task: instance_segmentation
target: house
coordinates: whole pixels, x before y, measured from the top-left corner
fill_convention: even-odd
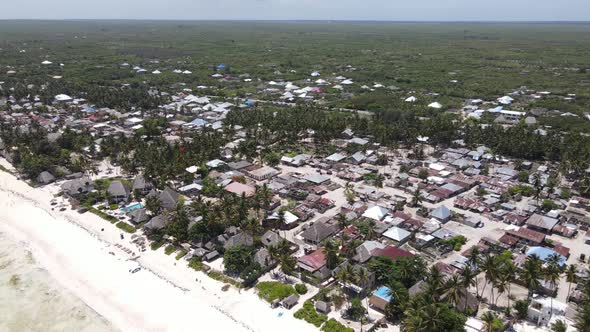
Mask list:
[[[294,294],[291,294],[291,295],[284,299],[281,303],[282,306],[287,309],[291,309],[293,307],[298,303],[299,298],[300,297]]]
[[[305,180],[314,184],[319,185],[324,184],[330,181],[330,177],[328,176],[315,173],[313,174],[309,174],[305,176],[304,175],[304,180]]]
[[[281,212],[275,212],[266,219],[270,221],[274,224],[276,228],[285,229],[291,229],[297,226],[297,222],[299,219],[299,217],[289,211],[285,211],[281,216]]]
[[[346,159],[346,156],[340,153],[335,153],[331,155],[327,157],[326,156],[326,161],[329,163],[333,164],[341,162],[345,159]]]
[[[382,248],[375,248],[371,253],[372,256],[384,256],[389,258],[393,260],[395,260],[401,257],[411,257],[414,255],[413,254],[405,250],[396,247],[390,246],[386,246]]]
[[[567,308],[567,304],[558,301],[553,299],[542,297],[539,297],[532,299],[528,309],[528,314],[527,318],[534,323],[539,326],[547,326],[552,316],[564,316]]]
[[[558,219],[547,217],[549,216],[543,216],[535,213],[528,219],[526,223],[528,228],[536,230],[547,233],[550,233],[557,224],[559,222]]]
[[[366,156],[361,152],[359,151],[350,156],[348,160],[348,161],[353,164],[358,165],[362,163],[366,160]]]
[[[110,198],[110,200],[116,203],[125,202],[129,199],[130,192],[128,186],[120,181],[116,180],[117,181],[112,181],[107,189],[107,192]]]
[[[252,167],[247,170],[246,173],[248,176],[258,181],[262,181],[270,178],[278,174],[279,172],[275,169],[271,167],[265,166],[260,166],[258,167]]]
[[[297,260],[299,268],[312,273],[317,271],[326,266],[326,259],[324,251],[325,249],[321,248],[301,257]]]
[[[533,245],[540,245],[545,239],[545,234],[527,228],[521,227],[517,230],[507,230],[506,233],[516,238],[520,241],[522,241],[526,244]]]
[[[351,259],[359,263],[365,263],[373,257],[373,253],[374,249],[381,249],[387,246],[379,242],[373,241],[366,241],[356,248],[356,255]]]
[[[281,237],[275,232],[271,230],[269,230],[261,236],[260,240],[263,245],[267,247],[277,245],[281,241]]]
[[[555,251],[548,248],[538,246],[534,246],[529,248],[526,254],[529,257],[534,255],[538,257],[541,261],[546,262],[552,257],[557,257],[558,259],[557,263],[560,267],[564,267],[566,264],[567,258]]]
[[[387,215],[388,211],[386,208],[379,206],[375,205],[367,209],[362,215],[363,217],[371,219],[376,221],[380,221]]]
[[[144,225],[144,229],[145,229],[149,231],[155,231],[160,230],[166,227],[170,222],[169,218],[165,218],[164,215],[158,215],[152,218],[151,218],[149,222],[148,222]]]
[[[225,242],[224,247],[225,249],[237,246],[251,246],[255,243],[251,235],[241,232],[231,237]]]
[[[411,233],[404,229],[397,227],[393,227],[389,229],[382,235],[385,237],[396,242],[399,245],[404,243],[411,237]]]
[[[132,191],[141,195],[145,195],[149,193],[153,188],[153,185],[149,182],[147,182],[143,176],[144,175],[138,175],[134,180],[132,187]]]
[[[137,224],[142,223],[149,220],[150,218],[145,208],[139,208],[141,209],[136,209],[128,213],[127,215],[130,219],[130,220],[133,224]]]
[[[62,184],[61,188],[66,195],[73,197],[78,197],[79,195],[86,194],[94,190],[93,183],[91,179],[87,177],[83,177],[83,178],[71,180],[66,182]]]
[[[329,314],[331,311],[331,305],[329,302],[319,301],[319,300],[315,302],[315,310],[323,314]]]
[[[450,210],[445,206],[443,205],[444,206],[440,206],[432,211],[431,210],[430,216],[441,222],[445,223],[445,222],[449,221],[452,215]]]
[[[169,187],[167,187],[160,193],[159,197],[162,207],[162,208],[167,210],[172,209],[176,207],[179,201],[180,197],[180,195]]]
[[[372,296],[370,297],[369,302],[370,306],[376,309],[384,312],[386,308],[393,298],[391,290],[387,286],[382,286],[374,292]]]
[[[55,181],[55,176],[53,176],[50,172],[46,171],[42,171],[38,176],[36,180],[37,182],[37,183],[46,185]]]
[[[301,235],[305,242],[312,244],[317,245],[338,231],[338,227],[335,225],[328,224],[322,221],[316,221],[311,225],[304,231],[303,231]]]
[[[239,196],[252,197],[255,193],[255,188],[251,186],[237,182],[233,182],[228,185],[224,187],[224,190]]]
[[[270,255],[270,254],[267,248],[261,248],[254,254],[253,258],[254,262],[258,263],[263,269],[266,269],[270,267],[274,264],[274,261]]]

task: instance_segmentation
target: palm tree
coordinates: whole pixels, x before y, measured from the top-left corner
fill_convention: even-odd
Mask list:
[[[481,316],[481,320],[485,323],[486,332],[493,332],[494,327],[493,324],[496,319],[496,315],[491,311],[487,311]]]
[[[326,242],[324,247],[326,259],[326,264],[329,269],[334,269],[338,264],[338,248],[334,241],[330,240]]]
[[[345,186],[345,190],[344,193],[347,200],[349,204],[355,203],[354,202],[356,197],[353,189],[353,185],[349,182],[347,182]]]
[[[520,279],[524,282],[528,290],[527,300],[530,300],[533,292],[537,290],[540,284],[539,281],[540,276],[542,267],[542,263],[538,256],[533,254],[526,259],[524,264],[519,274]]]
[[[567,326],[563,320],[556,320],[556,321],[552,323],[550,327],[552,332],[566,332],[567,330]]]
[[[479,273],[479,266],[481,262],[481,255],[480,250],[478,246],[474,246],[471,250],[466,264],[472,268],[475,275],[475,280],[476,294],[479,298],[479,281],[477,276]]]
[[[482,292],[482,298],[484,295],[486,286],[489,284],[492,286],[491,291],[492,303],[494,298],[494,284],[496,280],[498,275],[498,271],[497,260],[494,256],[490,255],[486,255],[483,260],[481,268],[484,273],[486,283],[484,285]]]
[[[449,302],[456,308],[457,308],[461,299],[464,289],[462,282],[462,280],[459,275],[453,274],[451,278],[448,279],[444,286],[446,290],[446,297]]]
[[[494,303],[494,306],[496,306],[500,296],[505,292],[506,292],[508,288],[511,281],[510,276],[507,272],[506,274],[505,271],[501,270],[497,278],[496,277],[495,285],[494,285],[496,288],[498,293]],[[509,303],[507,307],[508,309],[509,307]]]
[[[570,264],[572,265],[569,265],[565,273],[566,273],[566,280],[569,284],[568,288],[567,297],[568,300],[571,294],[571,290],[572,284],[577,282],[577,266],[574,264]]]
[[[470,287],[476,285],[477,275],[477,273],[472,269],[470,265],[466,265],[466,266],[461,273],[461,283],[465,292],[466,297],[468,292]],[[464,301],[464,305],[463,312],[465,312],[467,308],[467,301]]]
[[[555,290],[558,281],[559,281],[561,274],[561,270],[558,264],[550,256],[546,267],[542,274],[545,281],[551,285],[552,290]],[[550,318],[552,314],[554,294],[551,294],[550,303]],[[555,256],[557,255],[552,255]]]
[[[416,207],[420,205],[423,201],[423,196],[419,188],[417,188],[414,192],[411,201],[412,206]]]

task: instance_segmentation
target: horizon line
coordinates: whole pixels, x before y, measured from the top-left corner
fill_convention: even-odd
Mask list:
[[[15,21],[47,21],[56,22],[79,21],[132,21],[139,22],[143,21],[170,22],[294,22],[345,23],[349,22],[356,23],[566,23],[570,24],[575,23],[590,23],[590,20],[499,20],[408,20],[387,20],[373,19],[369,20],[361,19],[170,19],[148,18],[0,18],[0,22]]]

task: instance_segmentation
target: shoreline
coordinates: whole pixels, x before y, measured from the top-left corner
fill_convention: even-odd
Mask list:
[[[315,331],[314,327],[294,318],[291,311],[272,309],[251,290],[239,292],[232,288],[226,292],[220,291],[223,284],[189,268],[184,260],[176,261],[173,257],[164,255],[162,250],[144,252],[133,262],[113,245],[120,244],[131,248],[128,233],[124,241],[119,240],[120,229],[91,213],[81,214],[71,210],[60,212],[51,210],[49,202],[53,198],[52,187],[33,188],[6,172],[0,172],[0,226],[6,234],[27,245],[37,260],[58,282],[118,329],[126,331],[174,331],[193,330],[194,326],[236,331],[269,331],[279,329],[285,331]],[[141,266],[142,270],[135,274],[128,273],[129,265]],[[282,317],[278,317],[278,312],[283,312]]]

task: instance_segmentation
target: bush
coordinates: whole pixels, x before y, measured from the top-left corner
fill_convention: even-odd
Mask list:
[[[298,284],[295,286],[295,290],[300,294],[306,294],[308,290],[305,284]]]
[[[197,271],[203,271],[205,266],[202,262],[198,257],[192,257],[189,261],[188,266],[193,269]]]
[[[182,250],[176,255],[175,259],[178,260],[179,260],[187,254],[187,252],[183,250]]]
[[[172,245],[168,245],[165,249],[165,254],[168,255],[169,255],[176,251],[176,247]]]
[[[320,327],[327,320],[327,316],[319,313],[316,311],[313,305],[310,301],[306,301],[301,309],[298,310],[294,315],[295,318],[304,320],[309,323],[315,325],[316,327]]]
[[[156,250],[158,250],[165,242],[161,240],[162,241],[155,241],[150,244],[150,248],[155,251]]]
[[[133,226],[121,221],[122,222],[118,222],[116,225],[118,228],[128,233],[134,233],[136,232],[136,228]]]
[[[112,223],[114,223],[113,224],[118,222],[118,219],[105,213],[94,208],[89,208],[88,211]]]
[[[459,236],[455,236],[449,239],[444,240],[444,242],[452,246],[454,251],[460,251],[462,246],[466,243],[467,239],[463,236],[461,235],[457,235]]]
[[[262,282],[255,285],[259,292],[258,295],[262,298],[269,302],[269,303],[277,299],[282,299],[296,293],[295,289],[292,286],[284,284],[280,282]]]
[[[109,206],[110,210],[114,210],[118,209],[119,206],[116,204],[110,204]]]
[[[331,318],[322,326],[321,331],[326,332],[354,332],[354,329],[345,326],[333,318]]]

